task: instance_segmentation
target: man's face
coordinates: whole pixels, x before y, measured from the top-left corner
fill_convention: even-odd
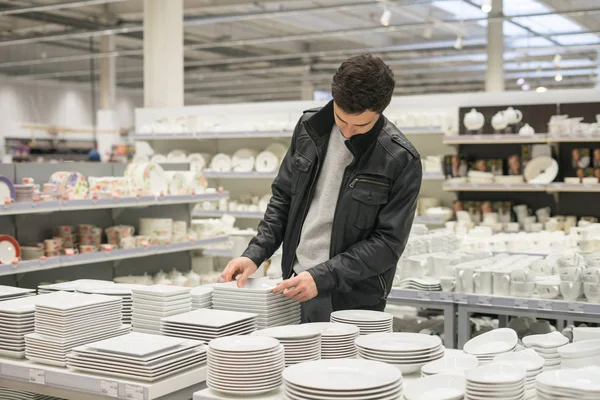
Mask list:
[[[334,114],[335,122],[345,138],[349,139],[353,136],[366,133],[371,130],[379,118],[380,114],[374,112],[369,110],[357,115],[352,114],[348,114],[341,110],[334,102]]]

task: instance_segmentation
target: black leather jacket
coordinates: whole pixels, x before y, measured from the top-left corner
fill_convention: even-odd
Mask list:
[[[369,133],[353,137],[345,143],[354,155],[354,161],[345,169],[337,204],[333,224],[329,260],[308,270],[314,278],[319,294],[330,293],[334,310],[351,309],[376,305],[387,298],[391,288],[398,260],[404,249],[411,229],[422,179],[422,167],[419,153],[394,125],[382,116]],[[282,270],[284,279],[291,277],[303,223],[308,212],[334,121],[333,101],[324,107],[306,111],[296,126],[290,146],[272,186],[272,199],[254,237],[243,255],[251,259],[258,265],[271,256],[283,242]]]

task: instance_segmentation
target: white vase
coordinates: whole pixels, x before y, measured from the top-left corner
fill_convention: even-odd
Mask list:
[[[466,128],[471,131],[475,131],[481,129],[484,125],[485,119],[482,113],[478,112],[473,108],[470,112],[465,114],[463,121]]]

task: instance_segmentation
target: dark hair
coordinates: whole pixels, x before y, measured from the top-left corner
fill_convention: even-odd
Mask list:
[[[360,114],[368,110],[381,114],[390,104],[395,85],[394,75],[390,68],[379,58],[366,53],[350,58],[342,63],[333,77],[332,92],[335,103],[345,112],[349,114]]]

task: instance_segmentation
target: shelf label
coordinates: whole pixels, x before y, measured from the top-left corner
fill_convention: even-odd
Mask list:
[[[32,383],[44,385],[45,383],[45,372],[44,370],[34,369],[30,369],[29,372],[29,382]]]
[[[131,400],[144,400],[144,388],[140,386],[134,385],[126,384],[126,399]]]
[[[467,295],[464,293],[455,293],[454,297],[456,302],[459,303],[465,303],[465,305],[468,301]]]
[[[490,296],[478,296],[477,300],[477,304],[479,305],[490,306],[492,302],[492,297]]]
[[[579,302],[570,302],[568,305],[569,311],[572,312],[579,313],[583,313],[584,311],[584,304]]]
[[[538,306],[537,308],[541,310],[552,310],[552,303],[551,301],[543,300],[538,300]]]
[[[440,292],[440,300],[443,301],[452,302],[454,299],[454,294],[450,292]]]
[[[523,308],[528,309],[529,307],[529,300],[524,298],[515,298],[514,303],[515,308]]]
[[[105,380],[101,380],[101,394],[105,396],[112,397],[118,397],[118,382]]]
[[[418,291],[417,294],[417,298],[423,300],[430,300],[431,298],[431,296],[429,292],[423,291]]]

